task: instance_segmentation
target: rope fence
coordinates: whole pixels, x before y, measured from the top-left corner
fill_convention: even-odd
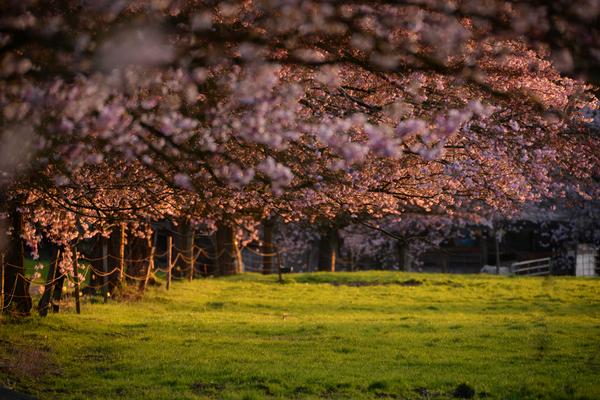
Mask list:
[[[4,275],[5,267],[22,268],[19,266],[5,262],[2,254],[2,274],[0,284],[0,300],[30,298],[31,294],[19,295],[18,285],[23,284],[30,290],[37,285],[45,290],[39,290],[43,297],[38,306],[39,314],[45,316],[50,304],[58,312],[55,302],[59,300],[66,282],[68,287],[74,288],[73,294],[76,299],[77,313],[80,313],[80,290],[79,285],[88,282],[88,286],[101,291],[105,302],[110,295],[109,289],[125,279],[139,283],[140,291],[144,291],[152,274],[158,272],[165,274],[167,282],[166,289],[170,290],[172,280],[192,280],[195,272],[200,272],[206,276],[216,274],[247,271],[252,272],[276,272],[277,267],[273,258],[277,257],[277,265],[281,265],[280,256],[287,250],[283,249],[268,253],[260,251],[259,247],[266,247],[265,243],[258,241],[239,247],[237,241],[218,244],[219,250],[210,251],[209,249],[190,242],[191,248],[182,249],[173,243],[172,236],[168,236],[167,250],[157,255],[154,246],[149,247],[147,256],[139,258],[125,257],[122,245],[119,253],[122,257],[109,253],[106,244],[102,244],[102,256],[86,256],[78,252],[76,248],[71,248],[72,267],[65,266],[62,251],[56,250],[51,263],[39,269],[49,269],[45,282],[40,282],[36,277],[28,277],[19,272],[11,288],[5,292]],[[5,301],[0,301],[0,316],[11,304],[4,305]],[[138,273],[134,274],[130,272],[131,266],[138,264]],[[52,292],[58,293],[59,298],[51,301]],[[155,264],[157,260],[167,265],[162,267]],[[229,259],[223,265],[215,261]],[[266,262],[272,263],[267,268]],[[112,266],[109,270],[109,259]],[[118,273],[117,279],[112,278]],[[264,259],[271,257],[270,261]]]

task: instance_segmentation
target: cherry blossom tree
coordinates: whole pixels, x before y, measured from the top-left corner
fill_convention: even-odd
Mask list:
[[[201,224],[220,230],[223,240],[228,242],[242,219],[268,219],[275,214],[287,222],[321,224],[330,244],[340,227],[356,224],[376,227],[376,219],[397,219],[410,209],[454,215],[465,210],[494,210],[506,214],[518,213],[523,204],[568,194],[574,185],[585,185],[596,194],[597,131],[586,126],[582,108],[595,109],[593,89],[600,60],[600,36],[596,30],[600,8],[595,2],[520,2],[463,0],[419,2],[203,1],[31,2],[5,1],[0,7],[0,123],[1,127],[3,210],[12,221],[24,217],[30,233],[13,234],[12,241],[39,237],[33,223],[59,233],[56,243],[71,243],[85,224],[85,235],[127,223],[144,235],[147,222],[168,217],[193,228]],[[324,265],[331,259],[333,245],[324,245]],[[15,285],[11,278],[5,282],[5,290]]]

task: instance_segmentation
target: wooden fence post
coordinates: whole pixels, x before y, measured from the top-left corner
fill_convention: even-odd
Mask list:
[[[155,248],[156,247],[152,246],[151,251],[151,253],[148,266],[145,280],[143,281],[142,292],[146,290],[148,281],[152,272],[154,265],[154,260]]]
[[[168,236],[168,260],[167,273],[167,277],[166,290],[170,290],[171,279],[172,267],[172,236]]]
[[[104,300],[104,303],[106,303],[108,299],[108,264],[107,251],[107,247],[106,243],[104,243],[102,248],[103,258],[103,281],[102,292]]]
[[[119,282],[123,282],[124,278],[125,254],[125,226],[121,224],[119,234]]]
[[[188,236],[187,240],[189,251],[189,258],[190,256],[189,265],[189,271],[190,269],[189,276],[189,280],[191,283],[193,279],[194,269],[194,264],[195,264],[193,255],[194,251],[193,246],[194,246],[193,233],[193,229],[190,233],[190,236]]]
[[[74,285],[74,289],[76,308],[76,313],[80,315],[80,293],[79,278],[77,258],[77,249],[74,245],[72,249],[73,259],[73,273]]]

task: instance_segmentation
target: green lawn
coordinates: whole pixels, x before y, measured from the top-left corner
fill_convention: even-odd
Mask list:
[[[162,287],[152,287],[144,299],[134,302],[111,300],[106,305],[98,297],[85,297],[81,315],[76,315],[70,299],[60,312],[42,319],[35,315],[10,324],[6,317],[0,332],[0,382],[43,399],[285,399],[339,399],[358,398],[439,399],[457,397],[485,399],[600,399],[600,279],[570,277],[534,278],[377,272],[288,275],[284,285],[277,283],[277,277],[246,274],[224,279],[198,279],[193,282],[174,282],[171,292]]]

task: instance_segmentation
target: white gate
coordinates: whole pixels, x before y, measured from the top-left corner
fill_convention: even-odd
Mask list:
[[[552,258],[540,258],[542,259],[537,259],[518,262],[511,264],[511,274],[517,275],[536,276],[543,276],[552,275]]]

